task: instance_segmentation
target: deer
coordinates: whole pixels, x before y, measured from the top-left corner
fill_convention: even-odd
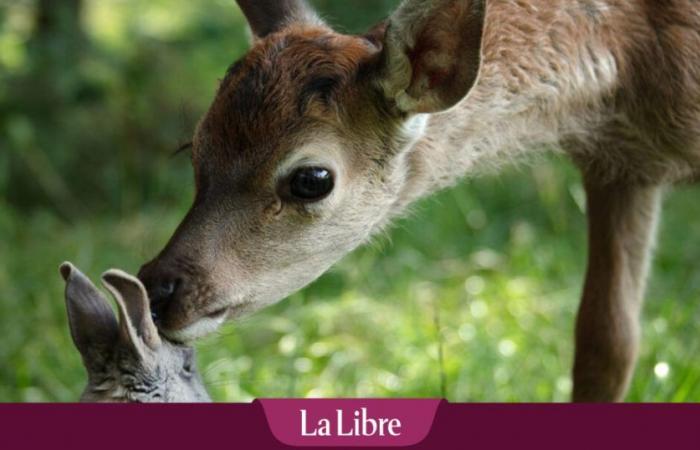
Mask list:
[[[489,168],[550,150],[567,155],[581,173],[586,196],[588,261],[575,330],[572,400],[579,402],[622,402],[633,373],[640,343],[640,315],[653,251],[662,195],[667,186],[698,180],[700,165],[700,7],[689,0],[404,0],[387,19],[360,36],[334,32],[304,0],[237,0],[253,34],[250,50],[227,69],[209,108],[194,130],[191,152],[196,190],[191,208],[162,251],[140,269],[139,276],[149,291],[158,329],[173,340],[188,342],[212,333],[225,323],[279,301],[313,281],[344,256],[386,228],[414,202]]]
[[[88,375],[88,382],[80,398],[81,402],[180,403],[202,403],[211,401],[196,366],[194,349],[185,345],[172,343],[160,338],[150,312],[150,303],[144,287],[138,279],[120,270],[112,269],[102,274],[102,282],[114,298],[118,312],[118,322],[106,299],[88,278],[70,262],[60,265],[60,272],[65,282],[65,300],[71,337],[81,356]]]

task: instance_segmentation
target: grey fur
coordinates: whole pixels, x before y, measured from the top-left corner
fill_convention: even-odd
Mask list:
[[[83,359],[88,375],[88,383],[81,397],[82,402],[208,402],[210,399],[195,365],[195,350],[191,347],[174,344],[159,337],[151,317],[148,298],[139,280],[119,270],[111,270],[102,275],[103,284],[115,298],[119,315],[118,322],[106,299],[87,277],[70,263],[63,263],[59,269],[66,283],[65,297],[70,329],[73,340]]]

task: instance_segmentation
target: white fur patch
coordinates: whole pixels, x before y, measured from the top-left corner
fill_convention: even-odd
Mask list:
[[[422,137],[426,131],[430,115],[428,114],[418,114],[411,117],[404,125],[404,131],[406,135],[409,139],[411,144]]]
[[[180,342],[190,342],[213,333],[226,321],[226,313],[214,318],[205,317],[179,330],[171,331],[163,331],[167,338]]]

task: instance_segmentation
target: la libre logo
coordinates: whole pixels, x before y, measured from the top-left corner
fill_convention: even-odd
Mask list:
[[[367,408],[363,407],[355,410],[349,415],[341,409],[336,409],[334,417],[326,417],[313,420],[309,419],[307,409],[300,409],[301,436],[306,437],[330,437],[334,436],[343,437],[396,437],[401,436],[402,426],[400,419],[396,418],[370,417]]]

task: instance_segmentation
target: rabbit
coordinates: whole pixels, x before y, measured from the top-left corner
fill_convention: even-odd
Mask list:
[[[80,398],[81,402],[122,402],[153,403],[157,402],[200,403],[211,401],[201,377],[196,368],[195,351],[192,347],[174,343],[160,337],[151,315],[148,296],[141,282],[136,278],[120,270],[109,270],[102,275],[102,282],[115,299],[118,313],[118,320],[104,296],[83,273],[67,261],[60,266],[60,272],[66,282],[65,297],[69,326],[73,342],[80,353],[88,375],[88,383]]]

